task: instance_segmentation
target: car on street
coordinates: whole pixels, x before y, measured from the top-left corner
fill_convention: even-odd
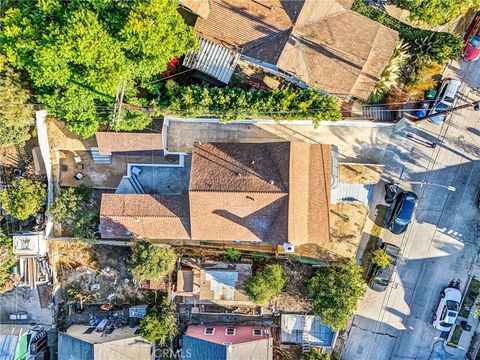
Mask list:
[[[441,299],[439,303],[438,307],[433,317],[433,327],[438,330],[445,331],[450,331],[451,327],[455,322],[459,312],[460,308],[460,304],[462,296],[460,291],[456,288],[452,287],[447,287],[442,291],[441,295]]]
[[[461,86],[461,82],[459,80],[447,78],[448,79],[444,79],[437,94],[433,107],[429,110],[428,115],[434,115],[443,111],[450,110],[453,106]],[[445,121],[447,114],[440,114],[428,118],[428,121],[435,124],[441,124]]]
[[[390,265],[383,267],[377,265],[373,265],[369,279],[368,284],[373,290],[381,292],[386,290],[391,281],[391,279],[396,267],[400,252],[400,248],[398,246],[388,243],[383,243],[380,247],[388,256],[390,260]]]
[[[463,51],[463,56],[464,60],[469,61],[476,61],[480,56],[480,27],[467,41]]]
[[[405,192],[402,191],[396,196],[394,200],[391,204],[387,212],[385,219],[384,226],[394,234],[400,234],[404,232],[407,228],[413,217],[415,209],[417,205],[418,199],[417,195],[414,193],[409,191]]]

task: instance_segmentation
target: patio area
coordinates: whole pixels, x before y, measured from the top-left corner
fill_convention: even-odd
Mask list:
[[[112,156],[110,164],[94,164],[90,151],[71,151],[59,150],[58,155],[59,163],[58,168],[54,170],[58,176],[58,184],[61,186],[75,187],[82,184],[101,189],[116,189],[123,177],[127,175],[128,167],[128,163],[137,164],[172,164],[171,159],[167,159],[162,156],[136,156],[116,155]],[[154,180],[151,186],[154,187],[164,181],[168,175],[163,176],[157,175],[157,171],[145,171],[143,176]],[[79,172],[82,178],[78,181],[75,177]],[[80,157],[81,161],[77,163],[74,157]],[[149,184],[146,178],[145,183]],[[146,186],[150,189],[149,185]]]

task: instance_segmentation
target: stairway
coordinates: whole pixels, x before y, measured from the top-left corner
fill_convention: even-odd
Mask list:
[[[133,188],[137,194],[145,194],[145,192],[142,186],[135,175],[133,174],[131,174],[131,176],[129,178],[131,184]]]
[[[90,149],[93,160],[95,164],[110,164],[111,162],[111,155],[104,155],[100,154],[99,149],[100,148],[94,147],[93,147]]]
[[[303,327],[302,338],[302,353],[308,353],[311,351],[311,347],[310,340],[309,331],[306,320],[306,316],[302,316],[302,323]]]

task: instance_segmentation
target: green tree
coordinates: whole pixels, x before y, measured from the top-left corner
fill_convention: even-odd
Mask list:
[[[373,91],[370,97],[374,99],[383,97],[388,91],[396,87],[397,87],[399,81],[402,73],[402,70],[410,56],[408,52],[410,45],[406,44],[402,38],[397,44],[392,55],[389,60],[388,64],[384,69],[380,78],[377,82]]]
[[[0,97],[1,101],[0,106],[0,147],[18,144],[23,145],[30,137],[30,127],[34,124],[33,111],[33,106],[29,104],[30,94],[25,85],[21,82],[19,74],[10,68],[6,68],[3,72],[0,65]]]
[[[332,356],[329,354],[324,354],[322,353],[318,350],[314,348],[312,348],[312,350],[308,353],[304,353],[302,356],[302,360],[333,360]]]
[[[430,26],[436,26],[445,24],[466,13],[471,8],[475,10],[480,9],[480,0],[393,0],[394,4],[410,12],[409,18],[415,22]]]
[[[400,21],[387,14],[387,13],[369,5],[365,0],[355,0],[351,9],[361,14],[399,32],[401,38],[407,42],[410,46],[408,51],[412,55],[412,59],[408,62],[414,65],[420,65],[426,62],[431,61],[443,64],[449,60],[458,58],[461,54],[463,46],[463,41],[459,36],[445,32],[438,32],[416,28]]]
[[[391,265],[390,259],[387,253],[382,249],[377,249],[373,251],[372,252],[372,263],[384,268]]]
[[[140,335],[147,340],[152,341],[158,341],[161,343],[174,338],[178,335],[178,321],[175,310],[174,305],[163,300],[162,304],[154,308],[149,308],[146,315],[140,323],[140,327],[141,331]]]
[[[337,264],[320,268],[312,278],[306,281],[308,292],[308,296],[313,305],[315,313],[320,317],[322,322],[331,327],[333,330],[338,331],[345,329],[350,317],[356,309],[359,300],[363,295],[365,291],[365,283],[362,274],[362,269],[352,262],[345,264]]]
[[[98,215],[98,211],[92,202],[93,189],[83,184],[74,188],[69,187],[61,189],[60,193],[56,196],[48,211],[55,221],[59,222],[64,226],[71,226],[73,230],[73,236],[78,238],[89,239],[94,239],[96,231],[96,220]]]
[[[9,2],[0,21],[0,51],[5,55],[7,62],[17,69],[26,71],[34,88],[37,101],[43,104],[49,112],[64,120],[69,128],[84,137],[92,136],[100,123],[106,124],[121,80],[125,87],[125,101],[137,105],[145,105],[146,99],[139,96],[148,85],[167,69],[167,64],[170,59],[177,57],[198,46],[196,37],[192,28],[186,25],[177,10],[178,2],[168,0],[134,0],[130,1],[76,0],[65,1],[59,0]],[[151,119],[144,114],[125,110],[123,120],[115,126],[115,130],[132,129],[142,129]]]
[[[134,276],[141,280],[145,280],[149,279],[154,280],[162,279],[166,275],[171,273],[175,269],[176,255],[174,251],[171,248],[157,247],[150,242],[141,240],[136,242],[132,250],[132,258],[129,264],[130,270]]]
[[[246,292],[249,297],[254,303],[262,305],[280,293],[287,283],[287,276],[282,266],[278,264],[271,265],[266,265],[263,269],[258,271],[254,276],[247,280],[245,287]]]
[[[67,188],[61,189],[60,193],[55,197],[53,202],[48,210],[48,213],[53,216],[53,220],[65,223],[66,220],[71,219],[76,217],[81,208],[81,202],[79,194],[77,192],[76,188]]]
[[[13,239],[5,234],[0,230],[0,292],[4,291],[8,283],[8,280],[11,274],[11,269],[15,264],[15,258],[13,250]]]
[[[294,89],[289,87],[276,90],[257,90],[253,92],[248,89],[233,87],[208,87],[200,85],[181,86],[172,80],[168,80],[161,92],[161,97],[155,104],[159,113],[176,114],[189,117],[210,116],[216,116],[224,122],[248,118],[261,118],[270,117],[276,120],[286,120],[311,119],[316,126],[322,121],[334,121],[341,119],[341,112],[337,99],[332,96],[321,94],[315,89]]]
[[[73,223],[73,236],[77,238],[86,239],[95,239],[96,237],[95,235],[97,231],[96,227],[97,223],[98,213],[98,209],[90,207],[84,211],[80,212],[74,220]]]
[[[45,185],[40,182],[27,179],[20,179],[12,182],[10,188],[2,191],[0,195],[0,201],[4,206],[6,211],[18,220],[25,220],[37,213],[45,203],[46,199],[46,194]]]

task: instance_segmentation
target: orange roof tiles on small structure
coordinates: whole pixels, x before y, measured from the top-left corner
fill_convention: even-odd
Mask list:
[[[105,155],[109,155],[113,153],[130,152],[155,151],[163,150],[163,141],[161,133],[115,132],[96,132],[96,139],[98,144],[99,152]]]

